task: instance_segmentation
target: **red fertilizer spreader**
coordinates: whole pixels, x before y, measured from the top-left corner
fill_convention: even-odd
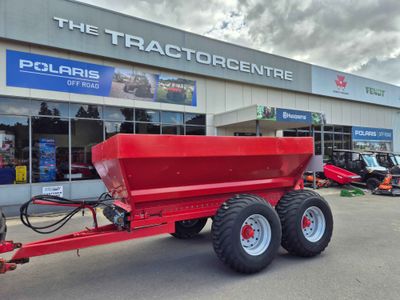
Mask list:
[[[5,240],[5,215],[0,215],[0,253],[15,251],[10,260],[0,259],[0,273],[15,269],[18,264],[26,263],[32,257],[96,246],[159,234],[172,234],[175,238],[188,239],[200,233],[208,219],[212,219],[211,231],[214,250],[222,262],[238,272],[253,273],[265,268],[275,257],[280,245],[292,254],[305,257],[315,256],[326,248],[332,235],[333,223],[331,211],[326,201],[315,192],[302,190],[302,174],[313,153],[313,138],[237,137],[147,135],[119,134],[93,147],[92,152],[93,164],[109,192],[93,200],[72,200],[51,196],[41,195],[34,197],[21,207],[21,219],[25,225],[40,233],[53,232],[64,224],[77,212],[86,209],[91,211],[95,225],[82,231],[25,244]],[[56,223],[48,226],[36,226],[29,221],[28,206],[35,205],[70,206],[73,210]],[[98,226],[96,214],[98,207],[103,207],[103,213],[109,221],[108,225]]]

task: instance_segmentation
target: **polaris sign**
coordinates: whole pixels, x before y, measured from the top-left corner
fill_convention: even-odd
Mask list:
[[[277,108],[276,115],[276,117],[277,121],[286,122],[291,122],[302,123],[311,124],[312,122],[311,112],[294,110]]]
[[[110,92],[111,84],[114,72],[114,68],[100,65],[87,63],[79,61],[64,59],[10,50],[6,50],[7,60],[7,86],[30,88],[82,94],[88,94],[100,96],[108,96]]]
[[[393,130],[389,129],[376,128],[362,127],[352,127],[352,139],[355,141],[392,141],[393,139]]]

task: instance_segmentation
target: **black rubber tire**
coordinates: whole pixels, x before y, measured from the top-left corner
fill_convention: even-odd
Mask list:
[[[295,190],[287,193],[281,198],[276,207],[282,226],[282,238],[281,245],[290,253],[298,256],[307,257],[315,256],[323,252],[330,242],[333,230],[333,218],[331,210],[328,203],[316,192],[303,190]],[[325,218],[326,225],[324,234],[322,236],[318,241],[312,242],[306,239],[302,231],[302,217],[307,208],[312,206],[316,206],[321,210]]]
[[[188,239],[193,237],[199,234],[206,224],[207,222],[207,218],[199,218],[201,219],[197,219],[185,221],[181,221],[175,222],[175,233],[170,234],[176,238],[183,239]]]
[[[368,190],[373,191],[381,184],[381,181],[378,179],[374,177],[370,177],[372,178],[368,178],[366,182],[366,186]]]
[[[4,241],[6,238],[7,229],[6,222],[6,218],[4,214],[0,208],[0,241]]]
[[[214,218],[212,226],[212,237],[214,250],[221,261],[234,270],[241,273],[254,273],[263,269],[269,265],[275,257],[279,249],[281,237],[281,227],[278,215],[268,202],[264,199],[255,195],[241,194],[230,199],[222,204]],[[269,244],[265,251],[257,256],[253,256],[247,253],[243,248],[241,244],[241,228],[245,219],[254,214],[260,214],[266,218],[271,228],[271,239]]]

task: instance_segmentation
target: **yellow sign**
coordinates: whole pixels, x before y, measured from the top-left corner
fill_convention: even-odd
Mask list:
[[[17,166],[15,167],[16,179],[16,183],[26,183],[27,181],[27,167],[25,166]]]

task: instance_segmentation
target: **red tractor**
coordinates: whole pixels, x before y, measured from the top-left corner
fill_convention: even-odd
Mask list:
[[[95,227],[78,232],[22,245],[4,240],[6,231],[4,215],[0,215],[0,253],[17,250],[9,260],[0,259],[0,273],[15,269],[18,264],[26,263],[32,257],[117,242],[159,234],[171,234],[177,238],[186,239],[199,234],[206,224],[208,217],[212,219],[212,237],[214,250],[222,262],[238,272],[253,273],[262,270],[274,259],[281,244],[290,254],[306,257],[311,257],[320,254],[329,244],[333,228],[333,218],[328,204],[320,195],[312,191],[302,190],[302,174],[313,153],[313,139],[308,138],[238,137],[143,135],[119,134],[93,147],[92,158],[95,168],[110,192],[93,201],[69,200],[52,196],[36,196],[21,207],[21,218],[24,224],[40,233],[52,232],[67,222],[72,214],[88,208],[93,214]],[[64,206],[76,208],[52,227],[37,227],[29,221],[28,207],[32,204]],[[98,227],[95,207],[104,206],[103,212],[110,224]]]
[[[166,96],[168,100],[182,101],[186,100],[187,97],[185,85],[181,83],[176,83],[172,82],[170,86],[167,88],[167,92]]]

